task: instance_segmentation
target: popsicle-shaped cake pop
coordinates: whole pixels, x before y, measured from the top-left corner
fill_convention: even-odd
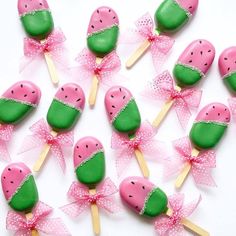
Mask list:
[[[34,44],[38,46],[37,50],[40,50],[40,43],[46,47],[43,50],[44,55],[48,68],[51,78],[53,83],[58,83],[58,77],[51,57],[50,53],[49,53],[52,49],[54,45],[48,45],[54,41],[52,40],[47,41],[54,29],[54,24],[51,12],[48,4],[46,0],[18,0],[18,10],[21,21],[24,29],[27,34],[31,39],[33,45],[33,38],[36,40]],[[32,55],[35,54],[32,50]],[[31,45],[32,49],[34,47]],[[59,42],[59,37],[58,40]]]
[[[41,91],[36,85],[31,82],[27,81],[19,81],[13,85],[4,92],[0,98],[0,129],[2,133],[1,143],[2,141],[1,150],[1,155],[3,159],[8,160],[10,157],[6,146],[6,142],[10,141],[11,136],[13,131],[13,127],[19,123],[31,113],[37,106],[40,100],[41,96]]]
[[[181,28],[186,24],[191,16],[196,12],[198,5],[198,0],[193,0],[189,1],[183,0],[164,0],[160,5],[156,11],[154,17],[156,25],[156,30],[151,16],[147,15],[144,16],[136,22],[138,32],[146,39],[127,61],[126,66],[127,68],[131,68],[151,46],[154,62],[157,56],[161,56],[157,52],[161,53],[165,55],[171,48],[173,44],[173,40],[168,37],[163,35],[163,33],[172,33],[179,30]],[[163,42],[167,44],[164,47]]]
[[[180,227],[181,224],[188,229],[199,235],[205,236],[210,234],[198,226],[194,224],[181,215],[183,210],[183,202],[176,202],[178,209],[172,209],[171,201],[163,191],[145,178],[132,176],[134,177],[125,178],[120,185],[120,195],[124,203],[130,207],[133,211],[142,216],[150,217],[152,218],[157,217],[155,224],[157,231],[160,232],[161,230],[158,226],[159,221],[168,221],[168,223],[161,225],[166,225],[167,228],[163,229],[165,233],[165,235],[169,235],[170,230],[174,231],[176,227]],[[178,235],[182,229],[182,226],[176,233],[175,235]],[[198,204],[197,202],[195,209]]]
[[[158,128],[168,113],[173,104],[175,104],[177,114],[182,126],[185,127],[188,120],[182,120],[181,118],[182,116],[189,118],[191,114],[189,107],[198,107],[200,100],[201,96],[201,92],[197,90],[191,88],[194,86],[204,77],[209,70],[213,62],[215,55],[215,48],[209,41],[202,39],[192,41],[188,46],[183,52],[178,59],[173,70],[174,80],[175,78],[176,85],[174,85],[173,81],[170,75],[165,72],[155,78],[151,85],[151,94],[158,99],[167,100],[165,104],[153,122],[154,127]],[[183,115],[184,111],[187,115]]]
[[[223,104],[219,103],[211,103],[202,108],[198,114],[190,131],[189,137],[192,144],[194,148],[192,150],[192,155],[191,153],[192,158],[197,158],[201,155],[201,151],[205,151],[210,150],[216,146],[220,141],[225,133],[230,121],[230,112],[227,106]],[[181,173],[178,177],[175,184],[177,188],[181,187],[189,173],[192,167],[191,162],[187,162],[183,169]]]

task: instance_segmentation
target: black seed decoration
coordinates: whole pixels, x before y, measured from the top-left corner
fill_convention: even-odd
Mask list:
[[[75,91],[78,91],[78,88],[75,88]]]
[[[82,156],[80,155],[77,156],[80,158],[82,158]]]
[[[145,191],[145,186],[143,186],[142,187]]]
[[[135,208],[138,209],[139,209],[137,205]]]
[[[109,9],[109,12],[111,12],[111,9]]]
[[[136,184],[132,181],[131,180],[131,184],[135,185]]]
[[[12,89],[11,91],[12,95],[14,92]]]
[[[12,184],[15,182],[11,181],[9,182]]]
[[[20,170],[20,173],[22,173],[22,170]]]
[[[191,52],[191,55],[193,55],[193,52]]]
[[[102,20],[100,18],[100,23],[102,23]]]
[[[34,92],[36,91],[32,91],[32,94],[36,93]]]
[[[192,63],[192,60],[189,60],[189,63]]]
[[[113,97],[115,96],[111,95],[112,98],[115,98]]]
[[[224,60],[228,60],[229,59],[225,57]]]
[[[202,41],[200,39],[199,43],[202,44]]]
[[[76,146],[77,149],[79,149],[79,146]]]
[[[44,4],[40,3],[38,3],[42,6]]]
[[[24,94],[24,97],[27,97],[27,94]]]
[[[27,5],[25,5],[25,8],[27,8]]]
[[[130,195],[129,195],[130,198],[134,196]]]
[[[116,19],[115,15],[113,18],[114,19]]]
[[[64,91],[64,88],[62,86],[61,90]]]
[[[203,53],[203,51],[200,51],[201,56]]]
[[[212,50],[208,50],[209,54],[211,51]]]
[[[122,91],[121,88],[119,88],[120,92]]]
[[[208,113],[205,114],[208,115]]]
[[[99,10],[97,10],[98,15],[99,14]]]
[[[6,193],[10,192],[8,191],[7,189]]]
[[[225,108],[225,111],[227,111],[227,108]]]
[[[23,84],[21,84],[20,87],[23,88]]]
[[[218,113],[218,116],[220,116],[220,113]]]
[[[194,7],[190,6],[189,9],[192,9]]]
[[[206,66],[209,64],[207,63],[203,64]]]
[[[112,104],[112,108],[115,108],[114,104],[113,106]]]
[[[228,72],[230,69],[230,67],[228,67]]]
[[[123,96],[123,98],[124,100],[126,96]]]
[[[98,146],[98,144],[95,145]]]
[[[86,148],[88,148],[88,145],[86,145]]]
[[[94,25],[92,25],[91,26],[94,30]]]
[[[114,113],[110,112],[110,116],[111,115]]]
[[[65,95],[65,99],[66,98],[69,96]]]
[[[80,98],[75,101],[78,102],[82,99]]]
[[[8,168],[8,171],[11,171],[11,168]]]
[[[5,175],[3,178],[6,179]]]

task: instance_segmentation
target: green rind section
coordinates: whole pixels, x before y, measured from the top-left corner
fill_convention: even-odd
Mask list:
[[[80,116],[80,111],[55,99],[54,98],[49,108],[47,115],[47,121],[54,131],[66,131],[71,129],[76,123]]]
[[[236,93],[236,72],[234,73],[233,73],[230,75],[224,78],[224,82],[229,90],[234,93]]]
[[[155,19],[158,31],[162,32],[175,31],[176,31],[182,27],[188,20],[189,19],[188,16],[184,10],[173,0],[164,0],[157,10],[155,14]]]
[[[80,166],[76,168],[76,175],[78,180],[82,183],[90,187],[94,187],[97,184],[102,181],[105,175],[105,160],[104,153],[102,152],[98,152],[100,153],[95,154],[92,158],[87,161]]]
[[[10,202],[9,203],[10,207],[16,211],[23,212],[30,212],[38,202],[38,193],[35,181],[33,176],[30,176],[23,184],[17,192],[12,198]]]
[[[99,57],[103,57],[108,54],[116,48],[117,41],[119,32],[119,30],[118,26],[113,26],[113,27],[106,29],[103,31],[96,33],[93,34],[87,37],[87,45],[90,50],[97,56]]]
[[[224,134],[226,130],[227,127],[228,126],[215,123],[199,122],[193,125],[191,130],[190,133],[190,138],[192,142],[197,148],[202,149],[210,149],[215,147],[218,143]]]
[[[34,108],[33,106],[25,104],[12,100],[6,100],[1,98],[0,101],[0,123],[9,124],[16,124],[18,123],[26,117]]]
[[[37,12],[27,14],[21,17],[21,20],[24,28],[26,32],[29,36],[40,40],[44,39],[53,31],[54,25],[52,16],[50,12],[46,10],[43,10],[39,11],[35,11]]]
[[[129,133],[131,134],[135,132],[140,126],[141,122],[141,118],[139,110],[135,100],[131,100],[127,105],[119,114],[115,119],[112,124],[115,129],[120,132],[125,133]]]
[[[145,210],[143,214],[150,217],[156,217],[166,212],[168,208],[167,209],[168,199],[166,195],[160,188],[156,188],[152,193],[151,195],[147,201],[145,206]]]

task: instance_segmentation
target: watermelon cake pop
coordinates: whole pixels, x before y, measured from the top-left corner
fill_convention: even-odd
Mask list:
[[[133,177],[128,177],[123,180],[120,185],[119,189],[121,198],[126,205],[132,210],[138,214],[142,216],[153,218],[157,218],[155,225],[159,224],[158,223],[158,218],[163,217],[167,217],[166,219],[170,218],[169,225],[167,222],[166,226],[171,228],[165,230],[165,235],[169,235],[170,231],[173,232],[176,226],[175,224],[178,222],[179,231],[174,235],[179,235],[180,229],[181,231],[180,224],[191,230],[198,235],[203,235],[205,236],[210,234],[194,224],[185,218],[180,216],[181,214],[181,208],[183,203],[176,203],[180,209],[172,209],[168,202],[169,200],[166,194],[160,188],[155,186],[153,183],[146,179],[141,177],[131,176]],[[171,225],[171,220],[176,219],[176,223],[174,220]],[[178,216],[178,221],[175,217]]]

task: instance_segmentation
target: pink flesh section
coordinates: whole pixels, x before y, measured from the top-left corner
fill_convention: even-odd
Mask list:
[[[74,107],[79,110],[83,110],[85,103],[85,96],[83,91],[81,87],[78,85],[74,83],[70,83],[66,84],[60,88],[58,90],[56,94],[55,93],[55,98],[60,101],[70,106]]]
[[[209,69],[211,66],[215,56],[215,49],[213,45],[208,41],[203,39],[199,39],[192,42],[183,52],[180,56],[178,60],[178,63],[180,63],[188,65],[196,68],[202,72],[202,73],[206,74]]]
[[[49,8],[48,4],[46,0],[18,0],[18,9],[19,15],[21,15],[35,11],[40,10],[49,10]]]
[[[119,189],[122,200],[135,211],[139,213],[143,209],[145,202],[146,198],[148,195],[153,189],[155,187],[153,183],[142,177],[129,177],[125,179],[124,179],[120,185]]]
[[[117,25],[119,24],[119,20],[117,15],[115,11],[109,7],[107,7],[103,6],[96,9],[93,13],[90,19],[90,20],[87,33],[89,35],[108,28],[112,27],[113,25]]]
[[[183,8],[187,11],[192,14],[194,14],[197,9],[198,5],[198,0],[176,0],[182,8]]]
[[[14,84],[4,92],[2,96],[3,98],[12,99],[28,103],[33,105],[37,105],[39,103],[41,96],[41,92],[39,88],[34,84],[32,82],[26,81],[20,81]]]
[[[7,166],[6,166],[2,173],[1,178],[2,187],[4,195],[7,201],[14,195],[16,191],[22,184],[26,177],[27,176],[31,174],[31,170],[23,163],[13,163]]]
[[[105,96],[105,105],[108,117],[111,122],[117,114],[122,110],[133,96],[129,90],[123,87],[119,86],[114,86],[108,90]]]
[[[103,147],[99,140],[96,139],[96,138],[89,136],[88,136],[81,139],[75,144],[74,151],[74,166],[75,168],[79,166],[82,162],[86,161],[93,154],[98,151],[103,149]]]
[[[228,108],[228,107],[223,104],[219,103],[213,103],[209,104],[201,109],[196,118],[195,121],[199,122],[202,121],[211,121],[221,123],[227,123],[227,125],[230,121],[230,112]]]
[[[218,64],[221,76],[223,77],[229,73],[233,71],[236,71],[236,47],[231,47],[226,49],[221,53],[221,54],[219,58]]]

